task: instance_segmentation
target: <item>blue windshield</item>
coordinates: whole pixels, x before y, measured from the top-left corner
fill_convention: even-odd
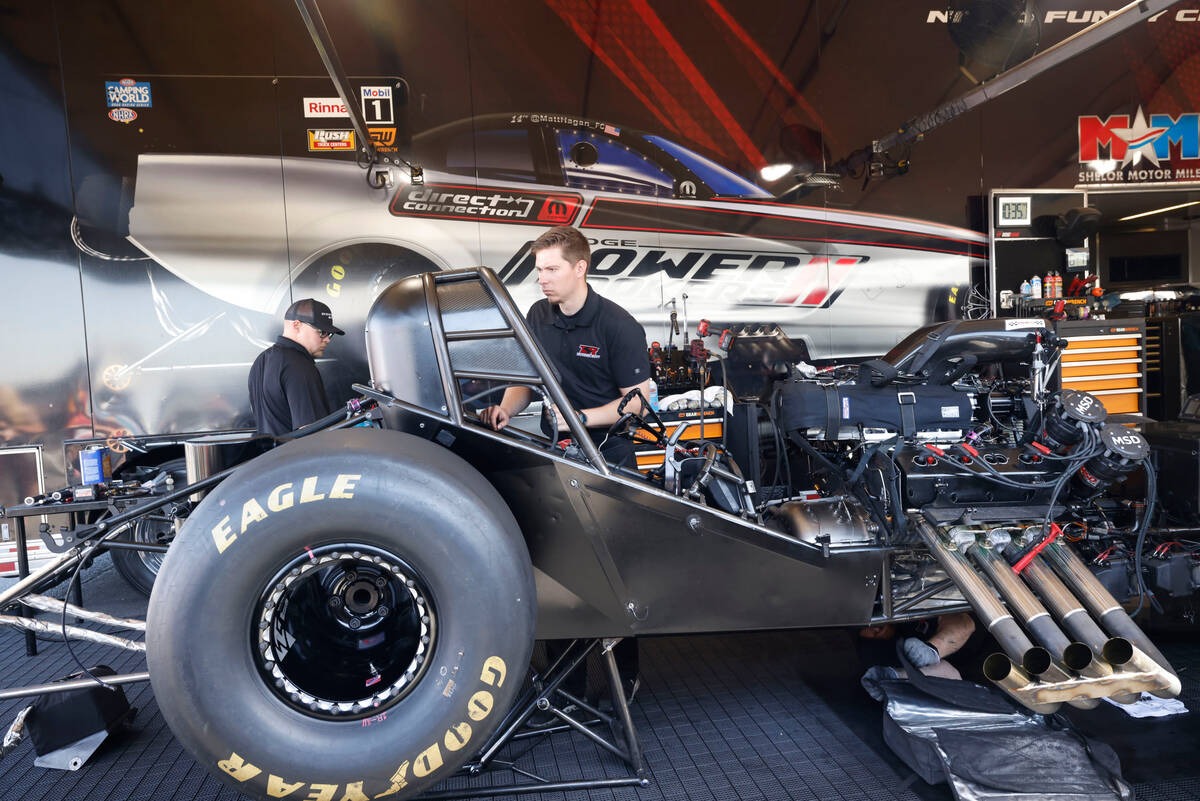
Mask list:
[[[658,136],[648,135],[646,139],[666,151],[707,184],[716,195],[739,197],[771,197],[770,193],[753,183],[708,159],[680,145]]]

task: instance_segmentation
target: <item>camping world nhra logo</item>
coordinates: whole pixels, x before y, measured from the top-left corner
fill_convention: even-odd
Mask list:
[[[400,189],[389,208],[394,215],[485,222],[497,222],[549,226],[570,224],[583,204],[582,196],[574,193],[546,193],[530,191],[492,190],[481,187],[443,184],[408,185]]]
[[[1147,116],[1139,106],[1134,114],[1113,114],[1104,119],[1094,115],[1078,117],[1079,160],[1082,166],[1078,176],[1079,183],[1104,183],[1174,181],[1192,181],[1200,179],[1200,114],[1194,112],[1181,114],[1177,117],[1162,113],[1152,113]]]
[[[107,108],[148,108],[152,106],[151,86],[149,82],[139,82],[129,78],[124,78],[117,81],[105,81]]]

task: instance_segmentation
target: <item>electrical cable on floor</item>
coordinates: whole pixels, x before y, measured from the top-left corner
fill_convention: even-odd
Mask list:
[[[60,624],[64,642],[68,652],[84,674],[101,686],[111,691],[117,691],[119,687],[104,682],[91,672],[73,650],[67,631],[67,614],[71,589],[80,578],[81,570],[91,557],[91,553],[97,549],[98,545],[94,544],[80,554],[80,558],[70,579],[67,584],[67,589],[64,594],[63,607]]]

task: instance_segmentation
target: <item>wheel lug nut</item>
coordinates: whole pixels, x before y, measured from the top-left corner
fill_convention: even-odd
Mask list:
[[[381,605],[377,608],[376,613],[379,618],[383,618],[387,616],[390,611],[386,605]]]
[[[333,595],[328,598],[328,604],[331,608],[336,609],[340,608],[342,605],[342,600],[340,596]]]
[[[354,581],[359,577],[355,571],[351,570],[346,572],[345,577],[346,581],[352,582]]]
[[[375,578],[374,583],[376,587],[381,589],[386,586],[386,579],[381,576]]]
[[[351,617],[348,622],[349,627],[352,629],[356,629],[360,628],[362,624],[360,619],[356,617]]]

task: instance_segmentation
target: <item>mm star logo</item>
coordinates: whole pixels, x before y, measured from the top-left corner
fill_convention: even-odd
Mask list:
[[[1142,110],[1139,106],[1131,128],[1113,128],[1112,133],[1125,141],[1128,147],[1120,166],[1121,168],[1132,162],[1135,166],[1143,155],[1157,167],[1159,165],[1158,158],[1153,148],[1155,142],[1168,128],[1164,126],[1155,127],[1147,124]]]

